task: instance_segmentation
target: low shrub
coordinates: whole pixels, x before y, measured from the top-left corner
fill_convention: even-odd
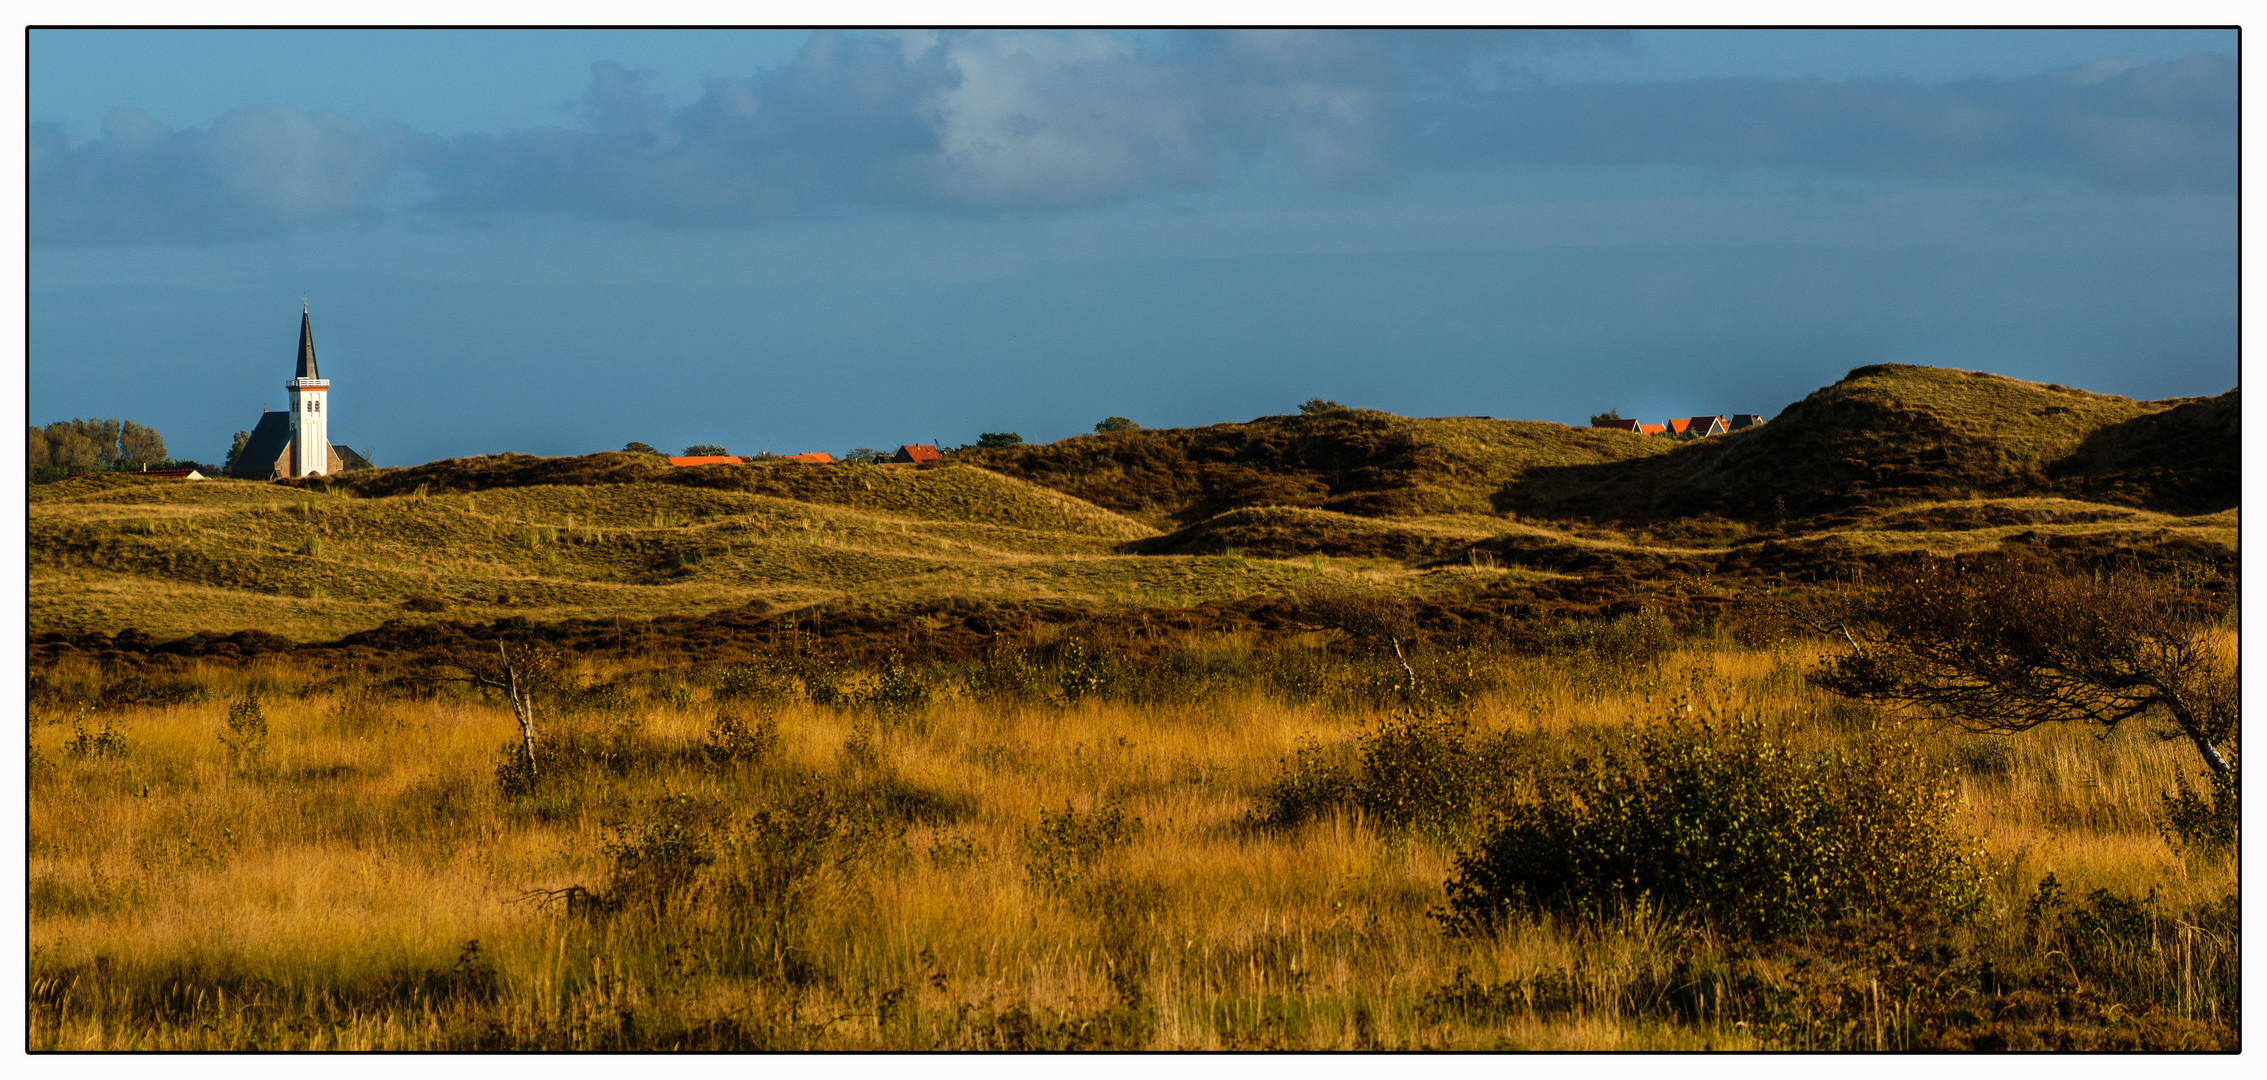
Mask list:
[[[759,761],[769,756],[777,747],[779,740],[777,720],[766,718],[750,723],[735,711],[721,708],[712,720],[702,750],[711,764],[722,765]]]
[[[2025,934],[2033,956],[2054,957],[2069,974],[2119,1001],[2156,1004],[2185,1016],[2240,1020],[2240,900],[2236,891],[2182,910],[2163,904],[2154,886],[2146,896],[2130,896],[2097,887],[2073,903],[2054,874],[2047,874],[2025,906]]]
[[[858,707],[872,712],[889,721],[904,721],[916,717],[929,701],[933,690],[918,671],[908,668],[900,656],[893,653],[856,697]]]
[[[1488,757],[1475,746],[1469,722],[1453,718],[1406,715],[1385,720],[1357,737],[1358,765],[1349,788],[1352,800],[1380,825],[1390,829],[1416,831],[1437,837],[1445,836],[1471,819],[1479,800],[1504,781],[1492,771]]]
[[[74,759],[123,759],[128,754],[128,745],[124,734],[115,730],[109,717],[105,715],[101,732],[89,733],[84,726],[86,711],[83,707],[73,719],[73,735],[63,743],[63,753]]]
[[[254,770],[263,762],[269,742],[268,723],[258,695],[249,691],[229,706],[220,740],[226,749],[232,766],[240,770]]]
[[[709,672],[712,700],[719,702],[745,700],[767,703],[783,702],[793,699],[797,689],[793,675],[753,664],[722,664]]]
[[[1661,662],[1678,643],[1674,625],[1660,613],[1648,611],[1618,616],[1612,619],[1568,620],[1545,632],[1542,642],[1545,653],[1570,661],[1571,681],[1602,693],[1616,690],[1641,677],[1658,671]]]
[[[1343,748],[1326,748],[1311,735],[1302,736],[1291,755],[1283,760],[1281,769],[1257,794],[1257,805],[1249,820],[1254,824],[1270,827],[1290,827],[1319,817],[1347,802],[1349,768]]]
[[[1142,825],[1138,818],[1128,818],[1119,804],[1107,803],[1083,814],[1067,804],[1060,814],[1042,809],[1039,821],[1025,836],[1025,865],[1030,883],[1039,890],[1062,895],[1074,893],[1088,875],[1109,853],[1129,844]]]
[[[1418,712],[1388,718],[1359,734],[1350,744],[1328,749],[1310,738],[1302,740],[1275,777],[1259,792],[1250,823],[1268,827],[1290,827],[1340,808],[1358,809],[1382,829],[1414,832],[1442,841],[1463,834],[1487,809],[1506,801],[1533,767],[1510,736],[1476,734],[1467,719]]]
[[[681,910],[696,900],[700,872],[718,860],[712,836],[687,797],[677,796],[661,799],[644,822],[616,826],[616,836],[602,850],[612,865],[608,880],[589,902],[590,911],[611,915],[635,910],[660,918]]]
[[[1884,736],[1847,755],[1800,754],[1751,720],[1721,726],[1676,727],[1633,734],[1560,772],[1540,776],[1536,788],[1511,802],[1481,846],[1458,857],[1444,918],[1457,927],[1486,928],[1515,911],[1590,916],[1626,909],[1642,900],[1666,910],[1694,915],[1728,933],[1766,939],[1848,915],[1914,910],[1957,921],[1982,905],[1981,879],[1972,843],[1952,832],[1952,788],[1909,739]]]
[[[2240,833],[2239,779],[2237,774],[2206,773],[2206,789],[2199,791],[2190,788],[2185,778],[2177,780],[2177,791],[2163,795],[2159,827],[2169,845],[2183,856],[2208,859],[2216,858],[2237,850]]]

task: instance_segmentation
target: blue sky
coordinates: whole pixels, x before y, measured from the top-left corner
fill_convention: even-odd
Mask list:
[[[2144,398],[2217,393],[2237,382],[2236,44],[2233,32],[1817,31],[1296,33],[262,32],[37,31],[30,35],[30,421],[117,415],[157,426],[176,454],[210,460],[285,395],[300,297],[311,300],[338,439],[389,465],[503,450],[549,454],[714,441],[744,454],[972,440],[983,430],[1059,439],[1114,414],[1159,427],[1248,419],[1318,396],[1414,415],[1477,414],[1572,421],[1608,407],[1645,417],[1777,409],[1863,363],[1898,361],[1981,368]]]

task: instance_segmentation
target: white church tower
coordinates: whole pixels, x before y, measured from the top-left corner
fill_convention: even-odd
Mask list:
[[[294,477],[325,474],[331,472],[330,443],[327,437],[327,399],[328,381],[319,376],[307,309],[304,303],[296,375],[286,386],[290,399],[292,437],[287,455],[286,475]]]

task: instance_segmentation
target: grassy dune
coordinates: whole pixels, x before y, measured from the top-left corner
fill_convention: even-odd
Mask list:
[[[60,484],[36,492],[27,539],[32,555],[33,628],[139,629],[168,636],[199,629],[288,626],[288,636],[329,637],[389,620],[647,616],[759,605],[791,607],[837,596],[1059,593],[1069,598],[1159,596],[1174,604],[1274,590],[1307,571],[1138,559],[1114,554],[1119,542],[1149,534],[1142,526],[1029,485],[967,469],[903,470],[852,467],[837,471],[872,475],[820,503],[664,482],[519,487],[368,497],[247,482]]]
[[[779,463],[674,468],[652,455],[609,453],[566,458],[496,455],[278,484],[98,476],[34,488],[27,531],[33,631],[183,633],[256,627],[317,640],[393,621],[602,618],[799,609],[815,604],[1054,598],[1073,603],[1164,609],[1320,588],[1412,596],[1467,593],[1488,583],[1439,571],[1453,565],[1535,581],[1563,572],[1573,550],[1687,561],[1793,541],[1837,559],[1898,550],[1970,551],[2014,540],[2084,538],[2114,544],[2191,540],[2235,549],[2236,397],[2148,403],[1966,371],[1886,365],[1858,369],[1755,429],[1689,443],[1546,423],[1472,418],[1413,419],[1366,411],[1076,437],[1044,446],[962,450],[947,467]]]
[[[1863,507],[1885,510],[1916,502],[1983,496],[2027,496],[2105,492],[2121,504],[2190,513],[2234,506],[2236,439],[2224,436],[2195,447],[2184,425],[2162,431],[2140,422],[2188,403],[2144,402],[1978,372],[1899,365],[1865,367],[1783,410],[1769,425],[1684,444],[1665,454],[1627,462],[1538,468],[1500,490],[1492,499],[1497,508],[1548,516],[1654,522],[1705,514],[1756,523],[1825,516]],[[2127,439],[2107,438],[2108,433],[2138,427]],[[2114,456],[2101,449],[2105,440],[2120,448]]]
[[[298,640],[324,640],[391,621],[646,617],[733,609],[786,610],[835,599],[898,605],[942,598],[1041,600],[1158,609],[1324,588],[1417,597],[1557,575],[1555,567],[1492,557],[1509,542],[1647,556],[1702,557],[1776,540],[1834,541],[1845,551],[1978,550],[2023,535],[2149,543],[2180,537],[2237,548],[2238,511],[2183,517],[2131,507],[2040,497],[1928,501],[1788,532],[1727,523],[1706,532],[1539,522],[1495,514],[1449,514],[1383,519],[1298,506],[1235,509],[1165,534],[1054,492],[971,468],[911,469],[793,466],[758,467],[785,474],[808,469],[804,501],[721,486],[781,483],[716,467],[707,487],[663,480],[497,487],[438,494],[380,473],[390,496],[228,480],[195,484],[128,478],[68,482],[34,489],[27,530],[31,632],[139,630],[161,636],[255,627]]]

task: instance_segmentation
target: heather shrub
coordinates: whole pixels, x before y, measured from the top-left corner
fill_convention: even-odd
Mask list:
[[[1918,911],[1956,920],[1976,911],[1983,896],[1973,843],[1952,831],[1953,798],[1946,773],[1927,763],[1909,738],[1886,735],[1849,752],[1800,753],[1751,720],[1721,726],[1676,727],[1633,734],[1548,775],[1508,806],[1480,846],[1458,857],[1445,914],[1454,926],[1487,927],[1514,912],[1598,916],[1640,903],[1697,917],[1737,936],[1769,938],[1852,915]]]

